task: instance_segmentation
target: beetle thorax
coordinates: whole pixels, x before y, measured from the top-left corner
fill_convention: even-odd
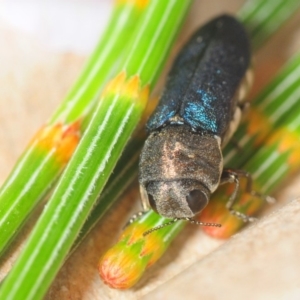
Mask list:
[[[186,197],[194,190],[200,191],[209,199],[210,195],[218,186],[223,166],[219,139],[211,135],[192,132],[189,126],[182,125],[178,126],[173,125],[164,127],[158,132],[152,133],[147,140],[143,149],[140,160],[140,169],[139,180],[142,187],[154,203],[159,214],[169,217],[190,217],[196,215],[187,204]]]

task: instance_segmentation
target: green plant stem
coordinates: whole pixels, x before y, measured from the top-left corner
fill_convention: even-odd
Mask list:
[[[118,84],[116,92],[112,84],[103,95],[91,121],[74,154],[36,226],[33,231],[25,248],[0,290],[0,298],[7,299],[41,299],[58,271],[64,260],[98,196],[109,176],[129,137],[140,118],[147,99],[140,100],[141,94],[145,93],[148,84],[152,87],[161,69],[189,6],[191,2],[178,0],[166,1],[152,0],[137,26],[138,30],[134,33],[126,61],[120,65],[123,72],[115,79]],[[125,74],[125,83],[119,80]],[[138,86],[134,87],[137,81]]]
[[[142,11],[132,3],[116,5],[104,34],[81,75],[68,95],[49,122],[40,131],[29,145],[19,160],[6,181],[1,188],[0,193],[0,254],[4,251],[29,214],[52,186],[64,168],[77,144],[84,129],[82,120],[88,112],[95,104],[95,100],[103,88],[104,84],[111,75],[112,70],[117,66],[124,52],[124,48],[127,44],[138,19]]]
[[[239,151],[237,148],[230,144],[223,150],[225,166],[231,167],[242,166],[260,146],[264,140],[272,131],[281,126],[284,121],[289,118],[290,115],[294,110],[299,111],[300,107],[299,97],[300,87],[299,89],[300,79],[299,75],[300,71],[300,56],[297,55],[283,68],[278,76],[262,91],[258,97],[251,102],[251,109],[245,118],[245,120],[239,127],[234,136],[235,140],[239,142],[239,146],[243,149],[243,155],[239,155]]]
[[[272,1],[264,0],[248,0],[239,12],[238,16],[245,25],[248,30],[252,40],[252,43],[255,49],[259,47],[264,42],[272,36],[280,27],[284,23],[299,9],[300,5],[300,1],[296,0],[276,0]]]
[[[97,104],[98,99],[105,84],[113,75],[119,64],[124,54],[124,50],[134,31],[143,10],[132,2],[128,1],[128,3],[121,4],[115,6],[110,19],[102,36],[95,49],[91,55],[79,77],[66,97],[53,115],[50,120],[50,124],[62,121],[65,123],[73,122],[79,119]]]
[[[107,211],[124,192],[125,190],[133,181],[136,178],[138,165],[139,153],[138,149],[142,147],[144,140],[142,137],[135,137],[128,145],[125,149],[106,185],[92,212],[84,224],[72,248],[73,252],[77,247],[84,239],[91,230],[99,221]],[[136,155],[132,157],[132,153],[136,153]]]
[[[167,222],[167,219],[163,218],[152,211],[151,211],[126,228],[119,240],[117,244],[112,247],[101,259],[99,265],[99,273],[104,282],[113,288],[122,289],[126,289],[132,287],[140,278],[145,270],[159,259],[167,249],[171,242],[185,226],[185,222],[181,221],[175,223],[172,228],[166,227],[152,233],[145,237],[142,235],[148,228],[152,228]]]

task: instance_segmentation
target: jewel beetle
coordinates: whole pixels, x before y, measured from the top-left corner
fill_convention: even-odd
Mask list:
[[[230,212],[246,221],[252,221],[252,218],[234,210],[233,206],[239,185],[239,177],[247,177],[247,191],[254,195],[263,197],[252,190],[251,176],[242,170],[223,169],[222,147],[228,142],[238,125],[245,105],[245,97],[251,81],[251,46],[246,32],[242,24],[232,16],[226,15],[221,15],[208,23],[195,32],[177,56],[169,74],[166,86],[158,105],[147,123],[146,128],[149,134],[142,151],[139,164],[139,180],[143,209],[151,208],[164,217],[174,219],[166,225],[181,219],[185,219],[195,223],[203,224],[191,218],[202,211],[209,201],[211,195],[219,185],[230,182],[235,184],[235,189],[226,206]],[[219,224],[204,224],[214,226]]]

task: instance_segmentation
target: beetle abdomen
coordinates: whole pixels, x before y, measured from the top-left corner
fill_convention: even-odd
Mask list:
[[[171,70],[165,90],[159,103],[154,113],[148,122],[147,128],[150,132],[170,123],[175,124],[185,123],[190,126],[196,131],[204,131],[218,136],[223,138],[233,117],[236,105],[236,92],[250,64],[251,55],[249,42],[245,31],[243,27],[235,18],[224,15],[213,20],[197,31],[183,48],[179,54]]]

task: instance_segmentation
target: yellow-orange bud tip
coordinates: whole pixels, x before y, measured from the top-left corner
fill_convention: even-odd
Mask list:
[[[116,76],[108,82],[102,93],[103,98],[104,97],[109,94],[116,94],[120,92],[124,85],[126,77],[126,75],[125,71],[122,71]]]
[[[118,245],[118,244],[109,250],[100,260],[98,268],[100,277],[103,281],[106,284],[112,288],[119,289],[127,289],[133,286],[140,278],[145,270],[148,259],[142,258],[136,253],[129,251],[132,250],[124,245]]]
[[[116,0],[116,4],[118,5],[125,4],[133,4],[135,6],[139,9],[143,9],[148,5],[149,1],[150,0]]]
[[[52,125],[47,125],[41,128],[37,133],[30,143],[30,147],[36,147],[36,148],[46,152],[54,151],[54,156],[60,164],[64,164],[68,162],[70,158],[78,144],[81,136],[80,129],[80,122],[78,121],[71,124],[66,125],[59,123]]]

